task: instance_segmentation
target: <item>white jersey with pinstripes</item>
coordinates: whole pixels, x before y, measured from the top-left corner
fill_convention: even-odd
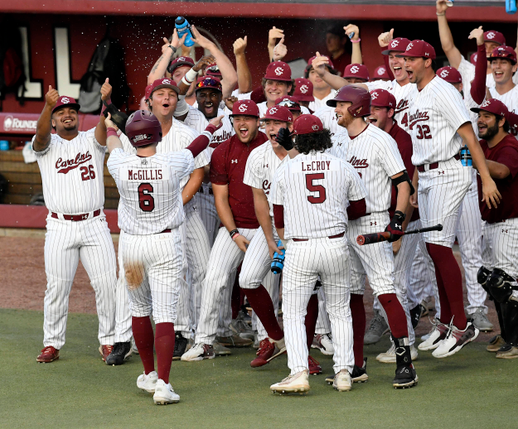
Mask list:
[[[51,212],[67,214],[80,214],[94,211],[103,207],[105,201],[103,176],[106,147],[100,145],[95,138],[95,128],[85,132],[81,132],[72,140],[63,139],[56,134],[51,134],[49,146],[41,152],[35,152],[42,179],[43,191],[46,206]]]
[[[345,128],[339,126],[339,131],[335,134],[331,138],[333,146],[329,149],[326,152],[338,158],[343,160],[347,160],[347,154],[350,142],[350,138]]]
[[[494,98],[502,102],[508,109],[511,112],[518,114],[518,85],[515,85],[513,89],[510,90],[503,94],[498,93],[495,87],[488,88],[493,99]]]
[[[414,83],[409,83],[405,85],[400,85],[395,79],[391,81],[381,81],[381,80],[365,83],[369,91],[377,89],[384,89],[392,93],[396,100],[396,105],[394,118],[398,123],[399,126],[408,132],[408,111],[411,101],[417,92],[417,87]]]
[[[396,143],[394,139],[387,133],[374,126],[369,124],[362,133],[350,140],[347,155],[347,161],[355,168],[365,185],[367,190],[366,207],[367,213],[382,212],[386,211],[390,208],[392,182],[391,177],[405,170],[405,167]]]
[[[463,144],[461,137],[457,133],[458,128],[465,123],[470,122],[470,117],[459,92],[450,84],[436,75],[422,90],[417,92],[410,106],[409,113],[409,132],[412,138],[413,146],[412,164],[420,165],[449,160],[457,155]]]
[[[328,129],[332,136],[339,133],[342,129],[337,122],[336,113],[334,112],[334,108],[328,107],[330,106],[325,106],[316,111],[314,114],[316,116],[322,121],[324,128]]]
[[[270,196],[270,190],[274,175],[279,166],[289,160],[289,156],[287,156],[281,160],[275,152],[270,141],[269,141],[264,144],[254,149],[249,156],[247,160],[243,181],[243,183],[254,188],[262,189],[267,197],[270,210],[270,216],[273,216],[273,207]]]
[[[121,147],[113,150],[108,161],[108,168],[117,185],[120,195],[120,199],[118,211],[118,224],[120,229],[129,234],[136,235],[145,235],[156,234],[168,229],[173,229],[179,227],[185,219],[181,194],[180,181],[192,173],[194,166],[194,160],[192,154],[189,150],[182,150],[178,152],[165,154],[157,154],[150,157],[141,158],[134,154],[125,153]]]
[[[331,90],[329,94],[325,97],[321,99],[314,97],[314,101],[310,102],[308,107],[311,111],[315,112],[321,108],[325,108],[333,110],[333,108],[326,105],[327,101],[332,99],[335,98],[338,91],[334,90]]]
[[[300,154],[282,165],[276,171],[272,188],[271,200],[273,204],[284,206],[284,233],[285,239],[298,238],[321,238],[340,234],[346,230],[348,219],[346,211],[350,200],[356,201],[366,197],[366,190],[358,175],[348,163],[329,154],[312,151],[308,155]]]

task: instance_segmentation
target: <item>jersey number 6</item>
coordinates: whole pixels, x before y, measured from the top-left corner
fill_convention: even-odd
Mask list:
[[[151,194],[153,193],[153,186],[149,183],[143,183],[138,186],[139,200],[139,205],[142,211],[146,212],[150,212],[154,210],[155,205],[154,203],[154,199]]]
[[[323,203],[326,199],[326,188],[322,185],[314,184],[314,181],[324,179],[325,177],[324,173],[316,173],[312,174],[306,174],[306,188],[311,192],[318,193],[318,196],[309,195],[306,199],[312,204],[319,204]]]

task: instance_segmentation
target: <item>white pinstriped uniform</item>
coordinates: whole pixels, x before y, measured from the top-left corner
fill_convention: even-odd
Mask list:
[[[411,83],[401,86],[395,79],[391,81],[381,81],[381,80],[365,83],[370,91],[377,89],[384,89],[392,93],[396,100],[396,105],[394,118],[398,123],[399,126],[408,132],[408,109],[411,101],[417,92],[417,86]]]
[[[369,283],[376,296],[387,293],[395,293],[394,280],[394,260],[391,243],[385,242],[376,243],[365,246],[359,246],[356,241],[358,235],[378,232],[384,229],[390,222],[388,210],[390,206],[392,184],[391,177],[405,170],[404,164],[395,141],[391,136],[373,125],[368,125],[364,131],[349,142],[347,161],[356,169],[367,189],[366,208],[369,215],[349,222],[348,236],[351,255],[352,274],[351,279],[351,293],[363,295],[365,286],[365,275],[369,276]]]
[[[410,107],[409,116],[409,132],[412,136],[413,148],[412,163],[417,166],[424,165],[425,172],[419,172],[418,197],[421,221],[425,228],[439,223],[443,225],[443,230],[425,233],[425,242],[446,246],[451,248],[454,242],[459,208],[466,193],[472,181],[470,169],[463,167],[460,161],[454,159],[462,145],[462,140],[456,131],[462,125],[470,120],[467,110],[458,91],[450,84],[436,76],[422,89],[416,94]],[[438,168],[429,169],[429,164],[438,162]]]
[[[507,107],[509,111],[514,113],[518,113],[518,84],[509,91],[504,94],[499,94],[494,86],[489,89],[492,98],[499,100]]]
[[[278,301],[279,297],[278,290],[280,276],[266,276],[270,273],[271,261],[268,247],[264,233],[261,227],[260,227],[251,241],[244,258],[239,279],[240,287],[244,289],[254,289],[258,287],[262,284],[268,291],[274,305],[274,309],[278,309]],[[270,140],[262,145],[253,150],[247,160],[243,183],[257,189],[262,189],[268,199],[269,207],[269,214],[273,219],[273,206],[270,200],[270,189],[274,174],[278,167],[289,160],[289,156],[286,156],[282,161],[274,151]],[[260,341],[267,337],[267,333],[258,319],[258,337]],[[272,225],[274,240],[277,242],[279,238],[274,225]]]
[[[318,117],[322,122],[323,126],[330,131],[332,137],[337,134],[344,130],[338,125],[336,115],[333,108],[331,108],[328,106],[324,106],[315,112],[314,115]]]
[[[180,183],[192,173],[194,166],[194,160],[190,151],[184,150],[175,153],[159,154],[149,157],[141,158],[134,154],[125,153],[121,147],[113,150],[108,161],[108,168],[116,183],[120,194],[119,212],[119,227],[123,232],[120,237],[119,248],[122,262],[121,273],[124,277],[129,290],[131,315],[135,317],[144,317],[152,314],[155,323],[176,323],[176,312],[183,262],[183,252],[179,228],[185,218],[182,201]]]
[[[211,248],[213,244],[219,229],[220,221],[215,207],[214,198],[212,192],[212,188],[210,183],[203,183],[196,197],[200,215],[207,231]],[[216,130],[206,151],[210,162],[211,157],[214,150],[219,144],[225,141],[235,134],[231,121],[224,110],[218,109],[218,116],[225,115],[222,121],[222,127]],[[200,110],[190,107],[189,113],[185,119],[184,124],[194,129],[200,133],[204,131],[209,122]]]
[[[116,259],[113,243],[102,208],[104,204],[104,189],[103,176],[106,147],[101,146],[95,139],[95,128],[81,133],[70,141],[63,139],[56,134],[51,134],[49,146],[41,152],[35,152],[42,177],[43,190],[46,206],[49,210],[44,252],[47,286],[44,302],[44,347],[52,346],[59,350],[64,345],[68,310],[68,300],[79,260],[83,263],[95,293],[99,323],[98,338],[101,345],[113,345],[115,340],[115,317]],[[85,220],[79,221],[65,220],[63,215],[76,215],[88,213]],[[93,217],[96,210],[100,210],[100,216]],[[57,214],[57,220],[51,213]]]
[[[288,366],[293,374],[308,369],[308,354],[306,333],[304,323],[307,305],[314,288],[316,280],[320,276],[325,295],[333,333],[332,339],[335,352],[333,356],[335,374],[344,368],[351,372],[354,364],[352,320],[349,304],[350,294],[348,249],[346,237],[328,238],[343,233],[347,228],[347,214],[346,210],[350,200],[356,201],[365,197],[366,190],[354,169],[344,161],[325,153],[312,152],[307,155],[300,154],[283,165],[277,170],[272,188],[272,203],[284,206],[284,235],[288,243],[283,274],[283,311],[285,336],[288,358]],[[307,239],[307,241],[297,241],[293,238]]]
[[[338,91],[332,89],[328,95],[322,99],[319,99],[315,97],[314,101],[310,102],[308,107],[311,111],[315,112],[322,108],[324,108],[331,109],[334,113],[334,108],[327,106],[326,102],[329,100],[334,99]]]
[[[518,253],[517,245],[518,241],[518,218],[510,218],[501,222],[493,223],[484,222],[484,226],[483,230],[484,234],[485,247],[484,258],[484,265],[490,269],[498,268],[504,271],[513,278],[518,279],[518,266],[516,256]]]

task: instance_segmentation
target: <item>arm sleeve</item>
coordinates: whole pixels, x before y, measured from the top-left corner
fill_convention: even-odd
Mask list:
[[[280,229],[284,228],[284,207],[281,205],[274,205],[273,207],[275,228]]]
[[[477,60],[475,68],[475,76],[473,81],[471,85],[470,93],[472,98],[478,105],[482,104],[485,97],[486,87],[486,76],[487,62],[485,50],[485,45],[479,45],[477,51]]]
[[[366,203],[364,197],[360,200],[354,201],[350,201],[350,205],[347,209],[348,220],[354,220],[366,215]]]

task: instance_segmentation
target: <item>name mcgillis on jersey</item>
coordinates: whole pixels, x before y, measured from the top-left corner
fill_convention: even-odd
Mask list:
[[[315,161],[307,162],[303,161],[302,164],[302,171],[314,171],[329,170],[329,168],[331,161]]]
[[[144,180],[147,181],[162,180],[163,176],[162,169],[145,169],[141,170],[127,170],[127,181],[140,181]]]

